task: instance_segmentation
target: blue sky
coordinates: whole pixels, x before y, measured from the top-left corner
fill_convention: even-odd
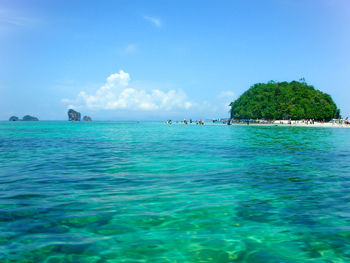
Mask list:
[[[127,120],[155,120],[193,118],[215,118],[228,116],[227,104],[236,98],[256,82],[297,80],[303,77],[316,88],[331,95],[345,117],[350,115],[350,0],[296,0],[188,1],[88,1],[0,0],[0,120],[6,120],[12,115],[22,116],[29,113],[43,120],[65,120],[68,107],[72,107],[94,119]]]

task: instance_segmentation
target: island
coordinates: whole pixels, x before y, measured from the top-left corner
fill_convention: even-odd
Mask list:
[[[71,121],[80,121],[81,119],[81,113],[76,111],[72,109],[69,109],[68,112],[68,120]]]
[[[83,119],[83,121],[92,121],[91,117],[87,116],[84,116]]]
[[[11,116],[9,119],[9,121],[38,121],[40,120],[36,117],[30,115],[26,115],[21,119],[20,119],[16,116]]]
[[[248,119],[283,120],[292,120],[311,119],[315,120],[328,121],[334,118],[336,119],[340,117],[340,112],[330,95],[322,92],[307,84],[303,79],[299,81],[285,82],[277,82],[271,81],[267,83],[258,83],[253,85],[236,100],[230,104],[231,108],[231,119],[239,119],[237,120]]]
[[[38,121],[40,120],[36,117],[28,115],[25,115],[22,119],[22,121]]]
[[[19,121],[19,118],[16,116],[11,116],[9,119],[9,121]]]

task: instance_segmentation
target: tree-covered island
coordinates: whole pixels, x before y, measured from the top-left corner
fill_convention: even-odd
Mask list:
[[[308,85],[304,81],[280,82],[271,81],[267,83],[259,83],[255,84],[245,92],[236,100],[230,104],[231,108],[231,118],[236,119],[265,119],[269,120],[276,119],[286,119],[299,120],[303,119],[328,120],[340,117],[340,111],[332,99],[331,96],[315,89],[312,85]]]

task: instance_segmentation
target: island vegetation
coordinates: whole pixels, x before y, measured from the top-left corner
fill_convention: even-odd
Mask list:
[[[38,121],[40,120],[36,117],[28,115],[25,115],[22,119],[22,121]]]
[[[324,93],[307,84],[302,78],[300,81],[284,82],[277,82],[271,81],[267,83],[259,83],[255,84],[245,92],[236,100],[230,104],[231,108],[231,118],[236,119],[256,119],[277,120],[288,119],[297,120],[306,119],[323,120],[327,121],[336,118],[340,118],[340,112],[330,95]]]
[[[36,117],[30,115],[26,115],[21,119],[20,119],[16,116],[11,116],[9,119],[9,121],[38,121],[40,120]]]

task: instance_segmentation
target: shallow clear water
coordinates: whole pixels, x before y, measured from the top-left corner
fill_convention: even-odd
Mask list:
[[[255,262],[350,262],[350,129],[245,126],[203,126],[167,125],[160,123],[129,123],[107,122],[76,123],[62,122],[0,122],[0,262]]]

